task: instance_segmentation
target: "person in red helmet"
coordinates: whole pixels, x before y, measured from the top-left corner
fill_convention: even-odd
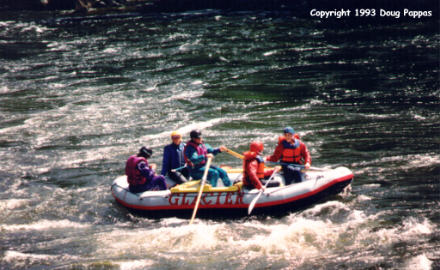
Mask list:
[[[265,169],[264,159],[260,155],[264,149],[264,146],[261,142],[255,141],[250,144],[250,150],[244,153],[243,164],[243,186],[250,189],[265,189],[262,182],[264,178],[270,177],[273,173],[275,169]],[[270,184],[269,182],[268,187],[277,186],[277,183]]]

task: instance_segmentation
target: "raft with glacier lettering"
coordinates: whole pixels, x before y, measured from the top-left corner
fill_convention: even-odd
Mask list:
[[[339,167],[334,169],[324,169],[317,171],[307,171],[303,182],[285,186],[282,174],[277,174],[273,181],[278,182],[280,186],[268,188],[259,199],[252,213],[253,215],[264,214],[274,215],[287,213],[310,205],[330,195],[338,194],[353,181],[353,174],[347,167]],[[169,190],[151,191],[136,194],[129,192],[126,176],[121,176],[115,179],[111,187],[112,194],[117,202],[131,211],[141,215],[162,217],[169,216],[190,217],[194,208],[200,181],[192,181],[173,187]],[[198,216],[217,217],[230,217],[245,216],[250,203],[259,194],[257,189],[250,190],[242,187],[241,182],[230,187],[213,187],[205,184],[200,203]],[[226,170],[232,180],[241,178],[241,174],[239,169]]]

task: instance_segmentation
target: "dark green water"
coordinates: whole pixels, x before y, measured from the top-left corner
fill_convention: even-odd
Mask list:
[[[435,269],[440,267],[440,149],[439,30],[438,21],[414,20],[378,21],[347,23],[300,19],[286,13],[241,12],[231,13],[207,11],[153,15],[132,15],[120,18],[52,19],[54,15],[44,12],[22,13],[0,12],[0,269]],[[258,139],[264,142],[267,154],[271,153],[282,130],[287,125],[292,125],[312,152],[313,166],[346,166],[353,170],[355,178],[350,192],[281,218],[245,219],[228,221],[198,220],[196,226],[188,226],[188,220],[173,218],[154,220],[133,216],[115,203],[110,193],[110,185],[114,178],[122,174],[126,158],[143,145],[151,146],[155,152],[152,160],[160,165],[163,146],[168,144],[171,130],[180,130],[186,138],[192,128],[202,128],[207,142],[214,146],[223,144],[236,151],[245,151],[250,141]],[[215,158],[214,163],[240,167],[240,161],[223,153]]]

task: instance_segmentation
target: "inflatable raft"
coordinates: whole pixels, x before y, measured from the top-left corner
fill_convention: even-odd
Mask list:
[[[292,184],[285,186],[282,174],[277,174],[272,181],[280,183],[278,187],[267,188],[256,204],[252,215],[264,214],[275,215],[283,214],[306,207],[330,195],[338,194],[353,181],[353,174],[347,167],[339,167],[334,169],[323,169],[305,172],[304,182]],[[112,194],[118,203],[134,213],[148,216],[159,217],[173,216],[184,217],[190,217],[194,208],[200,181],[192,181],[161,191],[149,191],[136,194],[129,192],[126,176],[119,176],[114,181],[111,187]],[[250,190],[242,187],[242,183],[240,182],[230,187],[213,187],[207,183],[204,187],[197,216],[214,217],[229,217],[246,216],[249,205],[260,191],[255,189]],[[241,169],[228,169],[228,174],[231,180],[241,179]]]

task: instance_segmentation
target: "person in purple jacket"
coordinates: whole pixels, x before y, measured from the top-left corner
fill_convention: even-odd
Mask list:
[[[129,188],[130,192],[134,193],[138,193],[143,192],[149,190],[163,190],[167,189],[166,184],[165,177],[161,175],[156,175],[154,167],[149,165],[147,159],[151,157],[153,151],[143,146],[139,151],[137,155],[130,156],[126,163],[125,172],[127,176],[127,180],[129,184]]]
[[[182,135],[177,131],[173,131],[171,134],[172,143],[164,147],[162,167],[161,174],[170,178],[177,184],[181,184],[185,182],[189,179],[189,170],[185,165],[185,161],[183,153],[185,145],[182,141]]]

